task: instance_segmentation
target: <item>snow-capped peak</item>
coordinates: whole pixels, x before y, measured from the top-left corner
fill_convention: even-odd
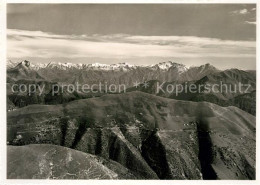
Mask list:
[[[176,63],[171,61],[167,61],[169,62],[163,62],[149,66],[154,69],[159,69],[167,71],[168,70],[171,68],[173,68],[177,69],[179,73],[185,72],[188,68],[185,65]]]
[[[106,64],[96,63],[93,63],[91,64],[86,65],[89,67],[107,67],[110,65]]]
[[[25,60],[25,61],[21,62],[26,66],[30,66],[31,69],[40,70],[38,69],[46,68],[64,70],[73,69],[94,70],[101,70],[108,71],[112,70],[117,71],[127,71],[135,69],[138,67],[144,67],[149,68],[153,70],[158,70],[168,71],[169,69],[173,69],[179,71],[177,72],[181,73],[185,72],[188,68],[184,65],[169,61],[151,65],[147,66],[139,66],[126,63],[109,64],[95,63],[88,64],[76,63],[70,63],[68,62],[64,63],[60,62],[40,63],[30,63],[30,62]],[[7,63],[8,68],[10,68],[14,67],[18,64],[13,62],[9,61]]]
[[[47,67],[50,68],[55,68],[63,70],[74,68],[79,68],[79,69],[83,67],[83,64],[79,64],[67,63],[68,62],[64,63],[58,62],[57,63],[55,62],[51,62],[47,64],[36,64],[41,68]]]
[[[12,68],[18,65],[17,64],[17,63],[10,60],[8,60],[6,64],[7,69]]]
[[[28,68],[29,66],[30,68],[30,62],[26,60],[23,61],[19,64],[22,65]]]
[[[113,64],[109,64],[111,65],[107,64],[93,63],[94,64],[89,64],[87,65],[87,69],[102,70],[121,70],[125,71],[130,70],[136,68],[136,66],[128,64],[129,63],[123,63]]]
[[[153,66],[158,66],[160,69],[165,70],[166,70],[173,66],[175,63],[174,63],[170,61],[166,62],[163,62],[155,65]]]

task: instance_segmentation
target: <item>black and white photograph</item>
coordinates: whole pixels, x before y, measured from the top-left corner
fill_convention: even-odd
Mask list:
[[[6,119],[4,123],[6,135],[5,142],[6,152],[0,154],[6,156],[4,177],[8,180],[49,180],[44,182],[55,180],[212,180],[256,180],[256,123],[257,111],[256,107],[257,71],[257,3],[170,3],[85,3],[38,3],[6,3],[6,58],[0,65],[5,67],[4,98]]]

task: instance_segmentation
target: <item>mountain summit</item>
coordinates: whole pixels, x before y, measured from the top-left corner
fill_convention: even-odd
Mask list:
[[[146,66],[140,65],[134,65],[126,63],[110,64],[105,64],[97,63],[87,64],[81,63],[77,64],[71,63],[59,63],[51,62],[47,64],[31,63],[26,60],[18,64],[15,68],[13,62],[9,61],[7,65],[9,70],[13,69],[22,68],[25,70],[32,70],[38,73],[42,76],[51,81],[56,81],[70,83],[75,83],[75,82],[92,84],[102,82],[100,81],[105,81],[109,84],[124,84],[129,87],[131,87],[135,81],[142,82],[152,80],[156,80],[169,82],[176,81],[181,82],[194,80],[198,80],[205,76],[220,71],[210,64],[206,64],[201,66],[188,68],[185,65],[170,61],[160,63]]]
[[[161,63],[148,66],[149,67],[156,69],[167,70],[169,70],[171,68],[177,68],[180,73],[187,71],[188,68],[185,65],[176,63],[171,61],[167,61],[169,62],[161,62]]]
[[[24,60],[14,67],[7,70],[7,81],[14,81],[23,79],[32,80],[32,79],[35,80],[35,79],[39,80],[44,79],[40,74],[31,67],[31,63],[29,61],[25,60]]]
[[[73,69],[73,68],[77,69],[94,70],[103,70],[107,71],[112,70],[118,71],[122,70],[123,71],[127,71],[135,69],[139,67],[142,68],[149,68],[154,70],[158,70],[157,69],[166,71],[172,68],[177,68],[179,72],[184,72],[189,69],[189,68],[185,66],[185,65],[170,61],[165,62],[161,62],[157,64],[147,65],[148,66],[140,65],[133,65],[128,63],[122,62],[124,63],[111,64],[93,63],[89,64],[79,63],[74,63],[64,62],[66,63],[58,62],[51,62],[47,64],[35,63],[31,64],[29,61],[25,60],[19,63],[12,62],[10,59],[8,62],[7,60],[7,68],[12,68],[20,64],[30,67],[36,70],[38,70],[44,68],[50,68],[62,70]]]

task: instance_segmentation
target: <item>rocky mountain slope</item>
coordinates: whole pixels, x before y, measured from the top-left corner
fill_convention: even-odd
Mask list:
[[[147,81],[148,87],[145,87],[143,83],[136,87],[132,87],[127,89],[127,91],[140,91],[164,97],[181,100],[194,101],[196,102],[203,101],[214,103],[221,106],[235,106],[251,114],[255,115],[256,99],[255,93],[256,87],[256,76],[250,72],[245,71],[236,69],[231,69],[222,71],[209,74],[198,80],[190,81],[185,82],[181,83],[175,81],[173,82],[163,82],[156,80]],[[214,87],[214,91],[206,92],[205,86]],[[177,92],[177,85],[182,85],[183,91]],[[185,90],[186,89],[190,89],[192,86],[198,88],[194,91]],[[169,92],[167,88],[171,90],[170,86],[175,88],[173,92]],[[243,84],[240,89],[239,84]],[[162,90],[157,87],[161,86]],[[199,92],[199,87],[201,87]]]
[[[103,84],[124,84],[128,86],[132,86],[137,81],[141,82],[147,79],[160,79],[164,80],[177,79],[181,80],[194,78],[198,78],[217,69],[209,65],[202,66],[198,68],[194,67],[188,69],[184,65],[171,62],[166,62],[148,66],[135,66],[124,63],[108,65],[95,63],[91,64],[54,63],[44,64],[33,64],[26,60],[17,64],[11,61],[8,61],[7,66],[7,102],[8,106],[7,110],[12,110],[16,108],[23,107],[32,104],[56,104],[63,103],[79,99],[101,96],[103,92],[93,93],[84,93],[78,92],[68,93],[66,88],[63,92],[55,93],[54,97],[52,86],[57,86],[61,89],[61,84],[76,84],[76,83],[89,85],[102,83]],[[18,91],[18,86],[15,90],[18,92],[12,92],[12,84],[24,84],[28,90],[31,84],[44,88],[42,93],[40,96],[38,89],[32,93]],[[197,70],[201,73],[196,73]]]
[[[9,179],[17,178],[22,179],[95,179],[99,180],[104,179],[135,179],[135,177],[124,167],[118,163],[113,161],[106,160],[101,157],[96,156],[86,153],[64,147],[59,146],[55,145],[43,144],[33,144],[35,145],[17,146],[8,146],[7,151],[8,158],[7,165],[7,175]]]
[[[77,92],[69,93],[67,89],[61,87],[60,81],[54,81],[48,80],[48,77],[39,74],[35,67],[31,67],[30,62],[25,60],[14,67],[7,70],[7,85],[6,83],[7,91],[7,110],[12,110],[16,108],[23,107],[32,104],[58,104],[67,102],[79,99],[89,98],[95,96],[100,96],[100,93],[90,93],[86,94],[86,93]],[[31,85],[36,86],[31,88],[31,92],[27,92]],[[40,92],[39,86],[43,90]],[[55,88],[57,88],[57,92]]]
[[[133,86],[133,83],[137,81],[142,82],[150,80],[171,81],[185,81],[198,80],[206,75],[219,71],[219,70],[212,66],[208,64],[203,65],[199,67],[192,67],[188,68],[184,65],[169,61],[153,65],[147,66],[141,66],[131,65],[126,63],[112,64],[112,65],[93,63],[95,64],[83,64],[61,63],[37,64],[29,64],[29,69],[36,71],[40,75],[51,81],[58,82],[73,83],[77,82],[81,84],[97,84],[100,82],[106,82],[109,84],[124,84],[129,87]],[[10,65],[7,64],[8,71],[11,70],[14,64],[10,62]],[[17,65],[23,64],[23,62]]]
[[[254,115],[255,115],[255,97],[253,93],[250,101],[246,103],[240,92],[232,92],[236,89],[237,91],[239,83],[251,85],[246,94],[256,90],[256,77],[255,72],[232,69],[221,71],[208,64],[197,67],[192,67],[188,68],[183,65],[171,62],[166,62],[144,67],[131,65],[125,63],[108,65],[106,64],[82,64],[60,63],[38,64],[39,65],[32,64],[28,61],[24,61],[16,65],[10,61],[7,73],[8,110],[12,110],[15,107],[22,107],[31,104],[51,104],[64,103],[75,100],[80,99],[95,97],[103,95],[103,92],[95,93],[81,93],[79,92],[69,93],[65,90],[63,93],[59,92],[52,96],[51,85],[57,85],[61,82],[66,84],[70,82],[74,84],[76,83],[83,84],[107,84],[111,83],[116,84],[125,84],[132,87],[137,82],[142,82],[151,79],[148,83],[150,87],[144,87],[141,83],[138,88],[131,87],[126,91],[133,91],[137,90],[169,98],[193,101],[205,101],[217,104],[223,106],[236,106]],[[168,84],[179,84],[191,86],[196,84],[196,87],[208,85],[220,84],[221,83],[231,86],[221,92],[221,87],[215,87],[215,92],[207,93],[198,93],[182,92],[177,94],[173,93],[162,92],[156,93],[156,82],[160,84],[164,82],[163,89],[165,90]],[[35,93],[30,95],[22,93],[15,93],[11,92],[11,87],[13,83],[20,84],[27,84],[27,89],[29,84],[36,84],[41,86],[45,86],[43,95],[39,96]],[[246,87],[241,88],[244,91]]]
[[[36,71],[32,68],[30,66],[30,62],[26,60],[16,65],[15,67],[7,69],[7,81],[16,81],[21,79],[32,80],[43,80],[44,78]]]
[[[108,179],[110,172],[103,172],[107,168],[117,173],[109,164],[116,162],[114,166],[121,165],[134,176],[127,177],[122,174],[122,178],[155,179],[255,179],[255,117],[235,107],[221,107],[211,103],[203,102],[192,102],[168,99],[140,92],[132,92],[124,94],[106,95],[101,97],[74,101],[61,105],[32,105],[9,112],[7,120],[8,136],[8,145],[29,145],[21,148],[27,153],[36,146],[27,144],[53,144],[71,148],[82,152],[100,157],[108,161],[101,170],[99,164],[94,168],[101,171],[101,175]],[[35,173],[28,170],[22,172],[18,170],[17,173],[8,173],[9,178],[32,177]],[[10,156],[8,160],[10,163],[18,159],[22,161],[23,157],[15,154],[19,150],[15,147],[9,147]],[[60,168],[56,164],[57,158],[42,158],[46,161],[43,166],[47,168],[46,173],[50,172],[48,164],[51,160],[54,168]],[[41,155],[53,147],[49,146],[30,155]],[[76,171],[81,178],[94,178],[95,175],[90,177],[80,176],[80,171],[89,165],[81,166]],[[63,148],[56,150],[62,153],[61,159],[67,158]],[[68,169],[63,169],[56,177],[66,173]],[[39,165],[39,163],[32,161],[29,165]],[[80,164],[82,154],[78,154]],[[17,165],[11,166],[9,172]],[[87,165],[92,161],[87,159]],[[45,178],[47,174],[40,177]]]

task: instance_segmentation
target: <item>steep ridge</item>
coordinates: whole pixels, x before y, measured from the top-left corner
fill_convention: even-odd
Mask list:
[[[221,106],[235,106],[255,116],[256,102],[255,94],[256,90],[256,78],[254,74],[242,70],[234,69],[230,69],[232,70],[227,70],[210,74],[198,80],[191,81],[182,83],[176,81],[172,82],[166,82],[164,83],[158,80],[152,80],[147,82],[148,86],[149,87],[145,87],[143,82],[137,87],[132,87],[127,89],[128,92],[135,91],[140,91],[160,96],[179,100],[183,100],[199,102],[204,101],[214,103]],[[184,91],[176,93],[176,90],[172,92],[168,92],[167,89],[168,86],[173,86],[177,89],[177,85],[182,85]],[[209,92],[205,92],[205,86],[213,87],[215,84],[219,86],[214,86],[214,91]],[[196,92],[185,91],[185,89],[188,89],[193,86],[197,88]],[[239,84],[243,84],[241,91],[239,85]],[[157,87],[162,86],[163,91]],[[200,86],[202,87],[200,91],[198,90]]]
[[[188,68],[181,64],[178,64],[170,61],[148,66],[138,66],[122,63],[109,65],[105,64],[83,64],[61,63],[37,64],[33,64],[26,60],[15,65],[11,60],[7,64],[8,68],[7,73],[7,83],[8,111],[12,111],[13,109],[26,106],[32,104],[58,104],[80,99],[95,97],[103,95],[103,92],[93,93],[84,93],[79,92],[69,93],[66,89],[62,92],[56,92],[54,96],[52,86],[59,86],[61,90],[61,85],[71,84],[86,84],[90,85],[95,84],[124,84],[130,87],[135,84],[133,83],[156,79],[164,81],[168,81],[177,80],[182,81],[201,78],[205,75],[219,70],[208,64],[198,67],[194,67]],[[35,92],[28,94],[28,92],[13,92],[12,88],[14,84],[25,85],[28,90],[30,85],[35,85],[40,87],[44,90],[40,96],[38,87]],[[18,88],[17,85],[15,91]]]
[[[16,81],[20,79],[38,80],[44,80],[44,76],[43,78],[39,73],[34,70],[30,68],[30,62],[26,60],[20,63],[16,66],[7,70],[7,81]]]
[[[128,170],[121,165],[115,162],[103,159],[103,158],[88,154],[75,150],[59,146],[46,144],[33,144],[35,145],[17,146],[7,146],[7,153],[8,157],[7,162],[7,178],[10,179],[135,179],[134,175]]]
[[[235,107],[221,107],[207,102],[190,102],[167,99],[139,92],[132,92],[123,94],[111,95],[105,95],[101,97],[75,101],[62,105],[32,105],[8,113],[8,144],[13,145],[42,144],[46,143],[65,146],[109,160],[116,161],[132,172],[136,178],[155,179],[212,179],[255,179],[255,117]],[[211,169],[215,176],[209,176],[205,173]],[[210,159],[203,159],[206,154]]]
[[[148,66],[144,66],[132,65],[126,63],[112,64],[111,65],[94,63],[95,64],[84,64],[62,63],[36,64],[31,64],[29,69],[33,70],[50,81],[56,82],[73,83],[77,82],[83,84],[97,84],[100,82],[106,82],[109,84],[124,84],[129,87],[133,86],[133,83],[137,81],[142,82],[152,80],[157,80],[170,82],[171,81],[181,81],[181,82],[194,80],[198,80],[206,75],[220,71],[212,66],[208,64],[203,65],[199,67],[194,67],[188,68],[182,64],[180,64],[173,62],[169,61],[153,65]],[[9,66],[8,70],[11,71],[14,64],[11,62]]]
[[[240,95],[237,96],[229,100],[231,104],[253,115],[256,115],[256,90],[254,90],[254,91]]]
[[[63,88],[59,82],[55,81],[51,81],[41,75],[31,66],[30,62],[25,60],[13,68],[7,69],[7,85],[6,83],[7,91],[7,103],[8,111],[11,111],[17,108],[26,106],[32,104],[59,104],[64,103],[78,99],[90,98],[96,96],[100,96],[102,93],[85,93],[76,91],[72,93],[68,93],[68,88]],[[30,92],[27,90],[31,89]]]
[[[246,104],[248,105],[243,104],[246,94],[250,94],[256,90],[256,79],[254,75],[248,72],[241,70],[235,69],[231,69],[227,70],[221,72],[208,75],[194,83],[198,87],[201,85],[210,85],[212,88],[214,84],[220,85],[214,87],[214,92],[206,93],[191,93],[187,94],[183,93],[177,96],[173,94],[170,98],[186,100],[193,101],[205,101],[217,104],[221,106],[235,106],[245,111],[255,115],[254,108],[255,110],[256,99],[252,95],[251,101]],[[221,88],[221,84],[226,84],[224,85]],[[242,84],[241,88],[238,86]]]
[[[181,78],[186,79],[190,79],[185,81],[196,80],[201,79],[202,77],[219,72],[221,71],[219,70],[213,66],[208,63],[207,64],[199,66],[193,66],[189,68],[186,72],[182,74],[183,77]]]

